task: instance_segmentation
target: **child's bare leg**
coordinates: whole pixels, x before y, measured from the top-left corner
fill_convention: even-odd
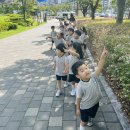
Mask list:
[[[57,80],[57,89],[60,90],[61,90],[61,80]]]
[[[75,88],[75,82],[71,82],[72,86],[71,96],[75,96],[76,93]]]
[[[61,94],[61,80],[57,80],[57,88],[56,97],[59,97]]]
[[[80,130],[85,130],[85,128],[86,122],[81,121],[80,124]]]

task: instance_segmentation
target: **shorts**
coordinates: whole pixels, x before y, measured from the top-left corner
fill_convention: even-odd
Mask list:
[[[67,81],[67,75],[63,76],[56,75],[56,79],[59,80]]]
[[[82,44],[82,46],[86,51],[87,45],[86,44]]]
[[[80,109],[81,120],[84,122],[88,122],[89,118],[89,117],[94,118],[95,117],[99,107],[99,101],[97,104],[92,107],[88,109]]]
[[[69,81],[67,82],[72,82],[79,83],[80,79],[78,78],[73,74],[69,74]]]
[[[54,43],[54,40],[52,40],[52,43]]]

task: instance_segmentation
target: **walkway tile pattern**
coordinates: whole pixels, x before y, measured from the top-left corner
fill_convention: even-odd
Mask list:
[[[70,96],[71,87],[62,88],[63,94],[60,98],[55,97],[56,88],[55,77],[54,73],[52,69],[52,63],[54,52],[49,50],[50,43],[45,40],[46,36],[50,31],[50,26],[54,24],[57,25],[58,23],[55,19],[47,24],[39,27],[6,39],[1,40],[0,43],[1,48],[0,51],[0,112],[0,130],[79,130],[80,119],[75,117],[75,98]],[[103,96],[104,96],[101,102],[101,105],[94,121],[94,127],[86,127],[87,130],[122,130],[120,123],[107,95],[102,87]],[[89,66],[92,67],[91,61],[88,56]]]

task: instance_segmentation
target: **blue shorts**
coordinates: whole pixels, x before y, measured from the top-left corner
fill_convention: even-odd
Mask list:
[[[89,118],[89,117],[94,118],[95,117],[99,107],[99,102],[92,107],[88,109],[80,109],[81,120],[84,122],[88,122]]]
[[[67,81],[67,75],[63,76],[56,75],[56,79],[59,80]]]

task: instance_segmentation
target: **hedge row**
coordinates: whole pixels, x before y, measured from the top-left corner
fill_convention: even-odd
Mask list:
[[[98,60],[100,54],[104,46],[106,46],[109,52],[109,56],[106,63],[104,71],[106,76],[106,78],[112,87],[114,92],[115,92],[119,99],[122,103],[124,108],[123,109],[127,114],[129,117],[130,119],[130,108],[129,110],[130,102],[130,24],[117,25],[115,24],[104,24],[94,23],[93,26],[91,22],[91,25],[87,24],[86,26],[89,34],[89,47],[93,52],[93,54],[97,57],[94,57]]]
[[[0,32],[3,31],[15,29],[17,29],[17,24],[9,22],[1,22],[0,25]]]

